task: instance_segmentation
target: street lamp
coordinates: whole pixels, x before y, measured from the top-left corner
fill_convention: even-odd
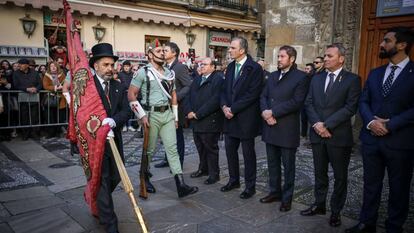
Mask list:
[[[195,40],[196,35],[195,34],[191,32],[191,28],[186,34],[187,44],[191,46],[189,47],[191,47]]]
[[[98,23],[98,24],[92,27],[94,32],[95,39],[99,42],[102,40],[105,34],[106,30],[107,29],[99,24],[101,23]]]
[[[32,35],[36,27],[37,20],[30,18],[30,15],[28,14],[26,14],[25,16],[26,17],[20,18],[20,22],[21,20],[24,32],[24,33],[28,35],[28,39]]]

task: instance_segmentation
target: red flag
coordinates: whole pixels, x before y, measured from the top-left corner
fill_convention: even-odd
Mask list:
[[[107,115],[98,92],[96,88],[94,78],[90,70],[85,52],[83,50],[79,33],[74,23],[69,5],[66,0],[63,1],[66,18],[66,28],[68,51],[68,55],[70,67],[70,71],[72,75],[71,82],[71,101],[68,137],[71,141],[77,141],[81,156],[82,165],[87,179],[87,183],[84,194],[85,200],[89,206],[93,215],[98,216],[98,210],[96,201],[98,192],[100,187],[102,159],[105,148],[106,137],[110,128],[108,125],[102,126],[102,121]]]

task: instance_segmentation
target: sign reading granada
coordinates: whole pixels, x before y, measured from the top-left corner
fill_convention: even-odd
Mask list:
[[[231,40],[231,33],[227,33],[221,32],[210,31],[209,40],[209,45],[218,46],[222,46],[226,47],[230,46]]]

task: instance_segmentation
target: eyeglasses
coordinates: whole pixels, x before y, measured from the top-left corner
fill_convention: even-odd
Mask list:
[[[200,63],[199,65],[200,67],[212,65],[210,64],[204,63]]]

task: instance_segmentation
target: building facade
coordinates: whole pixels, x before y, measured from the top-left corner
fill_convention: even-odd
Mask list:
[[[316,56],[322,56],[326,46],[332,43],[343,43],[346,49],[346,68],[360,74],[364,82],[370,69],[378,66],[384,62],[378,58],[379,45],[387,29],[394,26],[414,26],[414,5],[412,1],[386,0],[302,0],[265,0],[266,8],[264,28],[266,33],[265,58],[270,70],[275,70],[277,66],[277,51],[281,45],[293,45],[298,51],[297,65],[302,69],[306,63],[311,63]]]
[[[220,62],[225,62],[227,58],[227,50],[232,36],[244,36],[249,40],[250,52],[254,58],[257,54],[256,36],[261,33],[261,26],[258,20],[257,7],[256,1],[250,0],[167,0],[139,1],[113,0],[109,1],[93,0],[67,0],[71,6],[76,25],[80,30],[81,39],[85,50],[89,51],[94,44],[101,42],[107,42],[112,44],[121,61],[126,59],[138,62],[145,62],[145,53],[147,46],[157,38],[161,43],[168,41],[176,42],[181,49],[180,60],[185,61],[189,59],[189,49],[195,52],[195,59],[199,59],[207,56],[216,58]],[[45,63],[52,52],[51,48],[56,45],[66,46],[65,20],[62,11],[63,5],[61,0],[18,0],[12,1],[0,0],[0,29],[2,33],[0,40],[0,58],[15,61],[20,57],[34,58],[40,64]],[[37,24],[30,35],[26,32],[31,27],[26,25],[26,31],[22,22],[29,19]],[[51,40],[54,35],[57,39],[55,41]]]

